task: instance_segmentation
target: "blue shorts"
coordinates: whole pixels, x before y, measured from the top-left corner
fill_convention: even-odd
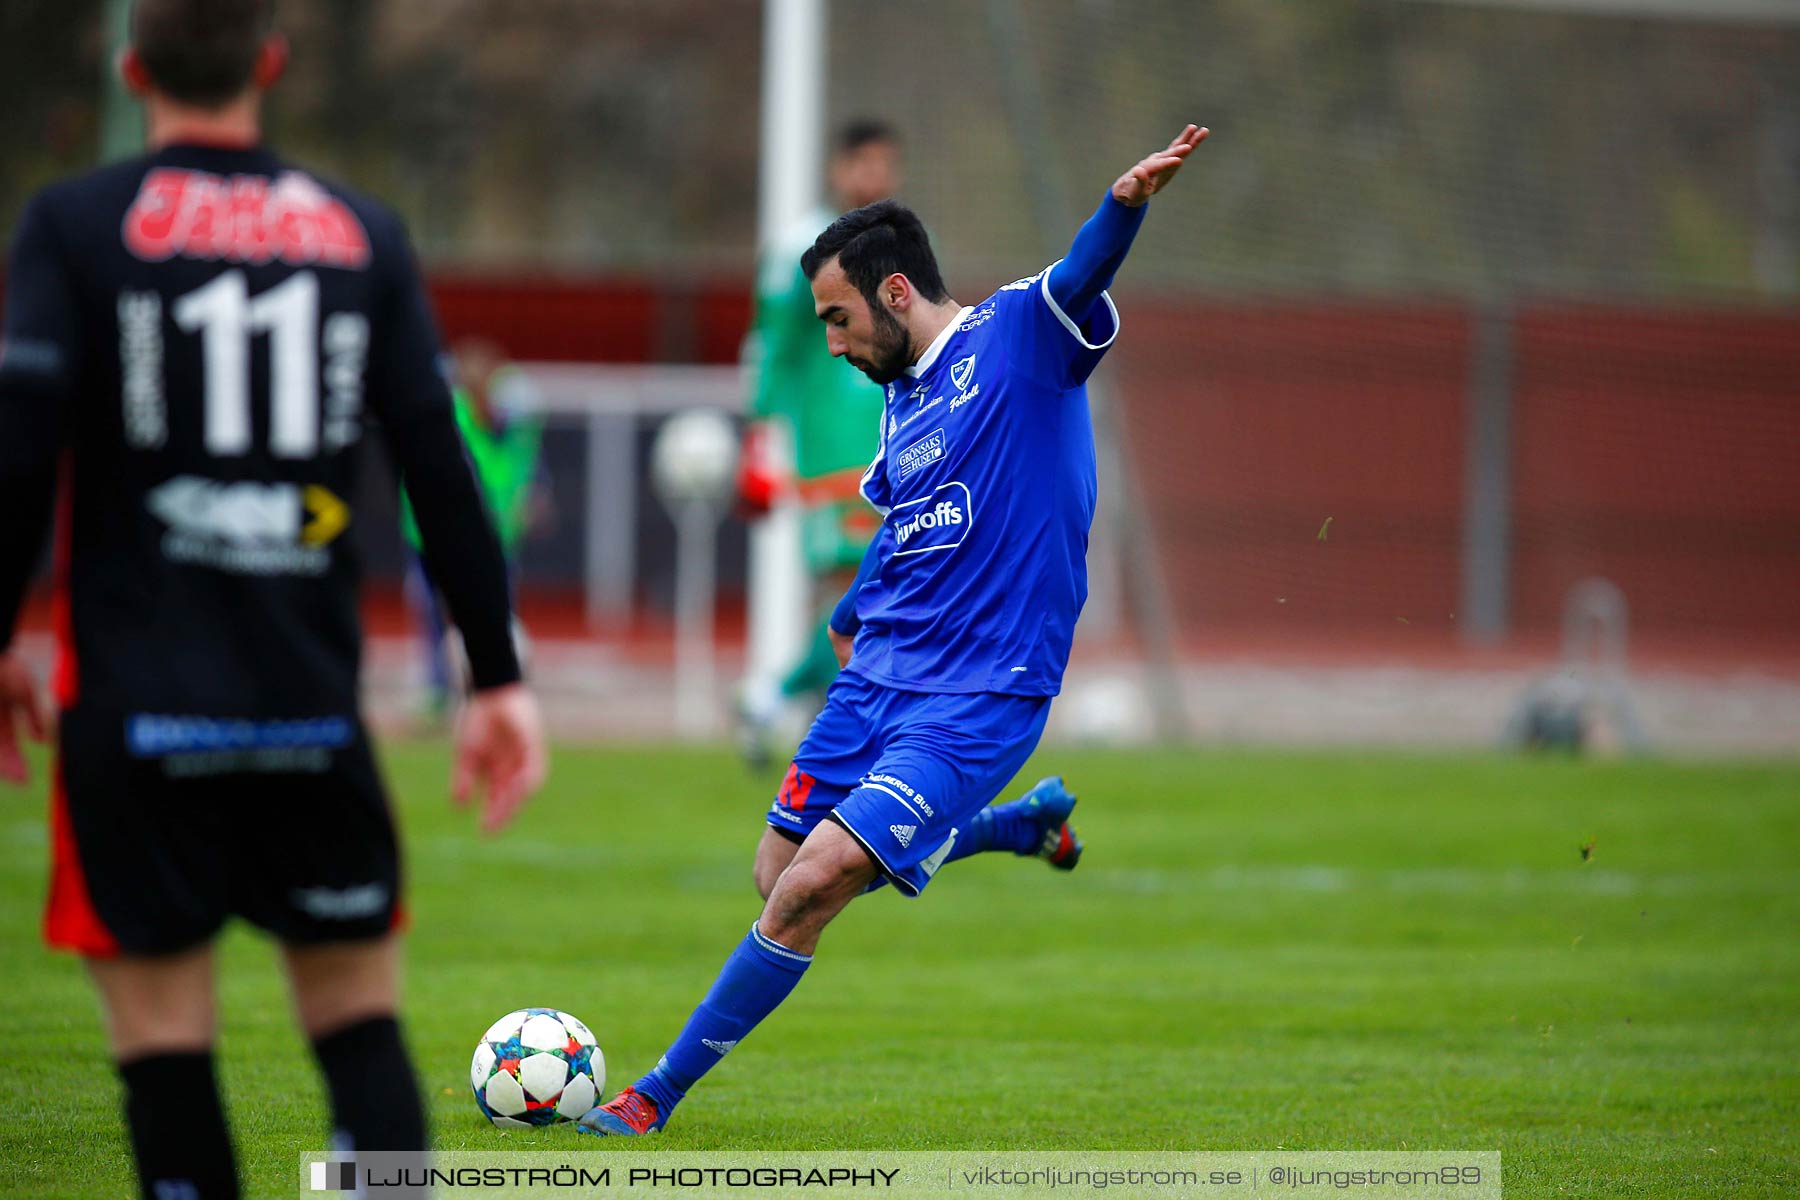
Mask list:
[[[952,848],[959,828],[990,803],[1023,766],[1041,738],[1051,698],[988,693],[939,694],[904,691],[876,684],[846,669],[831,684],[824,706],[801,744],[766,819],[769,826],[800,841],[824,819],[832,819],[859,841],[888,880],[907,896],[918,896]]]

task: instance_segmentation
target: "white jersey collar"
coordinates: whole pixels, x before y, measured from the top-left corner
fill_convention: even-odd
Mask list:
[[[930,369],[946,344],[973,311],[973,306],[964,306],[943,329],[916,363],[906,368],[905,374],[916,379]]]

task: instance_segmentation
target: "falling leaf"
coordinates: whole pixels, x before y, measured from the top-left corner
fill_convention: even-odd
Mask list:
[[[1400,623],[1404,625],[1410,625],[1410,621],[1404,617],[1397,617],[1396,620]]]
[[[1583,863],[1591,862],[1593,856],[1597,839],[1590,838],[1586,843],[1580,846],[1580,856]]]
[[[1284,604],[1287,602],[1287,598],[1283,597],[1275,599],[1277,604]]]
[[[1317,535],[1317,540],[1322,541],[1326,541],[1329,528],[1333,518],[1328,516],[1320,528]]]

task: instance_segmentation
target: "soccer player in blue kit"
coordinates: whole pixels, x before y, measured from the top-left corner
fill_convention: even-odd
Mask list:
[[[858,895],[883,881],[915,897],[944,863],[989,849],[1027,850],[1013,839],[1041,836],[1031,817],[1042,796],[986,807],[1035,749],[1063,674],[1086,587],[1085,551],[1096,498],[1096,457],[1084,383],[1119,332],[1118,314],[1105,290],[1128,251],[1152,195],[1167,184],[1209,131],[1191,126],[1119,177],[1062,260],[968,308],[949,298],[920,219],[893,200],[850,211],[825,230],[801,259],[830,348],[887,389],[880,442],[861,489],[885,520],[831,626],[854,645],[772,808],[755,869],[766,906],[658,1066],[579,1121],[586,1133],[633,1136],[660,1130],[691,1087],[789,995],[809,966],[823,928]]]

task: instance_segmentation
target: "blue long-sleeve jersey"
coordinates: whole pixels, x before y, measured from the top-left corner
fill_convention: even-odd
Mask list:
[[[1118,333],[1118,313],[1103,289],[1122,260],[1142,214],[1108,199],[1082,232],[1068,258],[1039,274],[1008,284],[978,305],[961,310],[901,381],[888,385],[878,454],[863,478],[862,493],[886,517],[861,583],[854,591],[854,621],[841,606],[833,626],[859,625],[849,670],[881,684],[914,691],[1052,695],[1059,692],[1077,619],[1087,594],[1086,551],[1096,498],[1095,452],[1085,382]]]
[[[1094,445],[1084,383],[1119,331],[1117,313],[1105,292],[1140,227],[1146,206],[1126,207],[1108,195],[1078,234],[1067,257],[1036,275],[1007,285],[979,305],[963,309],[900,383],[888,385],[879,450],[863,481],[864,496],[885,512],[886,522],[831,621],[833,629],[858,635],[850,669],[878,682],[914,690],[1051,695],[1059,691],[1075,624],[1087,593],[1085,554],[1096,494]]]

